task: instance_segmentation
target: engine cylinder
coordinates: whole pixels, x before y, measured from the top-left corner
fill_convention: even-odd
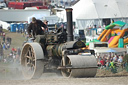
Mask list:
[[[52,45],[48,45],[46,49],[47,49],[48,54],[49,58],[50,56],[54,57],[58,56],[56,57],[61,57],[62,55],[62,51],[65,49],[76,49],[80,48],[85,47],[85,44],[81,41],[72,41],[68,42],[60,44]]]

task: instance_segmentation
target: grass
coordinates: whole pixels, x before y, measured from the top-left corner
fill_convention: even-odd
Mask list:
[[[8,36],[12,38],[12,42],[11,47],[20,47],[21,48],[24,41],[25,41],[25,37],[22,37],[24,36],[20,33],[13,33],[10,32],[6,33],[6,38]]]
[[[12,43],[11,41],[10,49],[6,50],[4,50],[4,54],[5,56],[10,53],[12,48],[15,47],[13,48],[18,48],[18,47],[22,48],[22,45],[25,40],[25,37],[23,37],[23,34],[14,32],[3,31],[6,33],[6,38],[7,36],[11,38],[12,38]]]

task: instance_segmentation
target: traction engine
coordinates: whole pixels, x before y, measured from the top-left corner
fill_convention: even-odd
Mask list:
[[[54,72],[60,75],[67,77],[93,77],[96,75],[97,69],[97,64],[95,56],[91,54],[91,51],[87,49],[82,49],[86,47],[85,45],[86,44],[81,41],[80,40],[76,41],[73,40],[73,36],[72,17],[72,10],[71,8],[67,8],[66,10],[67,14],[67,31],[64,29],[58,30],[57,32],[53,33],[48,33],[44,35],[41,36],[43,36],[40,40],[40,42],[37,42],[25,43],[22,49],[21,56],[21,62],[23,75],[27,78],[31,79],[32,78],[38,78],[44,73],[49,73]]]

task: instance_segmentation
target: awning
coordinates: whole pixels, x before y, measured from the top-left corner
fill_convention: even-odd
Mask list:
[[[109,48],[101,47],[97,47],[99,48],[94,48],[95,53],[108,53],[112,51],[110,50],[115,50],[113,51],[114,53],[121,52],[126,52],[128,50],[125,48]]]

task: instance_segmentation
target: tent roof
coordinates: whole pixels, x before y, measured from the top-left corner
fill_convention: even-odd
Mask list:
[[[77,4],[72,7],[73,9],[73,17],[76,18],[83,19],[83,15],[84,17],[84,18],[88,19],[92,18],[90,19],[94,18],[98,18],[98,15],[94,5],[94,3],[92,3],[92,0],[80,0]]]
[[[30,23],[33,16],[34,17],[37,19],[43,20],[42,21],[46,19],[46,21],[47,19],[49,23],[47,24],[53,24],[57,22],[58,21],[58,17],[55,15],[56,16],[52,15],[54,16],[48,16],[45,14],[33,14],[33,15],[28,17],[28,23]]]
[[[95,9],[97,10],[98,16],[100,18],[111,18],[122,17],[120,10],[117,4],[117,1],[115,0],[93,0],[93,1],[95,5]]]
[[[128,10],[128,6],[127,3],[128,5],[128,0],[81,0],[78,2],[73,6],[70,8],[73,8],[73,20],[75,21],[77,19],[92,19],[107,18],[115,18],[128,17],[128,12],[127,8]],[[64,18],[66,19],[66,17],[64,17],[65,14],[66,16],[66,12],[64,11],[60,14],[63,14],[63,17]]]
[[[102,47],[98,47],[93,49],[96,51],[94,52],[99,53],[108,53],[110,52],[107,50],[113,49],[111,50],[115,50],[116,53],[121,52],[126,52],[128,50],[125,48],[108,48]]]

